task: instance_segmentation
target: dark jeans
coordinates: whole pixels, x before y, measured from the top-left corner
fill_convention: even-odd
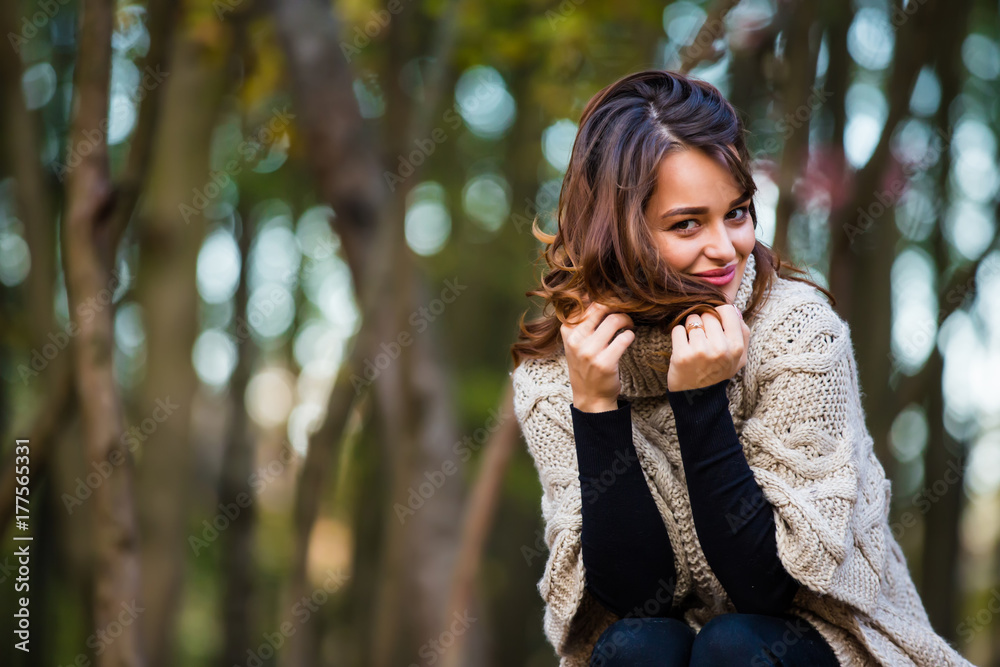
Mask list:
[[[650,617],[624,618],[609,626],[598,638],[590,659],[590,667],[669,667],[680,666],[705,667],[709,666],[748,667],[838,667],[838,662],[831,647],[813,626],[802,618],[788,614],[777,616],[754,614],[729,613],[714,617],[697,633],[684,622],[673,618]]]

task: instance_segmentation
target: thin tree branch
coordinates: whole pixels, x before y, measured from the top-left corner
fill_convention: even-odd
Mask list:
[[[94,591],[93,622],[97,630],[108,628],[129,605],[141,604],[137,530],[132,489],[132,469],[130,453],[123,445],[124,422],[111,363],[114,342],[112,307],[86,310],[85,304],[106,303],[105,295],[114,285],[110,275],[115,253],[110,224],[114,198],[110,181],[107,147],[101,124],[107,117],[112,44],[113,1],[109,0],[84,0],[81,4],[78,53],[74,75],[74,102],[70,134],[71,146],[89,145],[78,166],[70,171],[66,180],[67,208],[64,218],[63,252],[69,308],[77,332],[73,339],[76,389],[83,419],[85,454],[87,465],[113,465],[113,473],[94,489],[91,501],[93,508]],[[139,667],[144,664],[138,623],[122,627],[122,634],[96,658],[100,667]],[[82,311],[93,312],[92,318],[79,316]]]
[[[716,62],[722,55],[723,51],[715,49],[714,42],[723,37],[726,29],[725,20],[726,15],[738,4],[739,0],[717,0],[708,13],[706,19],[692,42],[681,49],[679,53],[681,61],[679,71],[686,74],[703,62]]]
[[[782,255],[786,255],[789,243],[788,232],[791,215],[796,210],[796,203],[792,191],[795,182],[808,161],[810,127],[813,111],[808,102],[813,90],[819,47],[819,39],[814,45],[809,43],[817,11],[817,4],[809,2],[795,3],[786,31],[789,36],[783,60],[783,71],[785,82],[783,107],[785,114],[798,120],[800,110],[807,110],[806,120],[800,125],[796,125],[784,144],[781,161],[778,167],[778,179],[779,197],[776,209],[775,232],[772,247]]]
[[[177,0],[149,0],[148,7],[150,39],[149,51],[137,64],[144,85],[148,75],[157,83],[144,90],[140,105],[136,127],[129,149],[126,165],[116,180],[117,198],[110,234],[114,247],[122,236],[133,214],[148,173],[152,148],[159,117],[159,108],[164,86],[158,80],[169,75],[169,57],[177,23],[180,17],[180,7]]]
[[[28,111],[22,87],[23,68],[18,49],[0,47],[0,76],[4,105],[4,131],[9,143],[9,168],[14,177],[17,202],[17,213],[24,225],[30,255],[31,269],[27,277],[27,302],[32,305],[27,314],[31,320],[29,345],[49,342],[44,338],[52,331],[55,272],[55,236],[54,195],[41,162],[36,113]],[[15,2],[8,2],[0,10],[0,35],[17,35],[15,14],[19,5]]]
[[[520,431],[517,421],[513,418],[514,412],[512,383],[508,382],[500,404],[500,414],[503,422],[487,443],[479,468],[479,473],[466,508],[459,549],[454,569],[447,609],[442,619],[442,627],[446,627],[456,615],[460,616],[469,608],[474,585],[482,559],[483,550],[502,490],[502,484],[510,459],[519,441]],[[455,636],[455,642],[443,656],[442,667],[457,667],[467,662],[463,659],[467,636],[467,632]]]

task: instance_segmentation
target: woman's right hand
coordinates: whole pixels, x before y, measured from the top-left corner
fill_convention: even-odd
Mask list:
[[[587,307],[580,322],[574,325],[564,322],[560,329],[565,351],[575,407],[583,412],[599,412],[617,409],[617,400],[620,392],[619,359],[635,338],[632,319],[625,313],[611,313],[610,307],[593,301]],[[616,337],[615,332],[623,328],[629,328]]]

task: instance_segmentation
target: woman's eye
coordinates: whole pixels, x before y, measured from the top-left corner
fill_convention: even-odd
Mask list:
[[[694,219],[688,219],[676,223],[669,228],[670,231],[677,231],[682,232],[693,231],[694,227],[699,222]],[[731,220],[742,220],[748,217],[749,212],[748,207],[744,206],[732,210],[727,214],[727,218]],[[691,226],[688,226],[689,222]]]

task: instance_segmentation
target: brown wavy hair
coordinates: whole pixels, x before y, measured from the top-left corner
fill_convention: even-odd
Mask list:
[[[658,254],[644,211],[656,187],[658,163],[670,152],[696,148],[724,161],[740,187],[752,198],[756,192],[741,117],[715,86],[673,71],[647,70],[628,75],[598,91],[585,107],[561,188],[557,210],[557,233],[549,235],[538,228],[538,215],[532,223],[533,236],[547,245],[539,255],[549,267],[538,288],[524,293],[527,297],[540,296],[545,300],[541,316],[525,324],[526,311],[520,318],[518,340],[510,347],[515,368],[526,358],[545,358],[562,349],[561,323],[577,324],[590,301],[598,301],[629,315],[637,325],[665,326],[668,332],[692,313],[704,313],[729,302],[721,287],[701,282],[671,268]],[[753,248],[757,275],[744,318],[749,324],[781,270],[806,275],[806,271],[780,258],[778,253],[758,240]],[[835,305],[833,294],[806,278],[783,275],[816,287]],[[756,213],[752,201],[748,208],[756,229]]]

